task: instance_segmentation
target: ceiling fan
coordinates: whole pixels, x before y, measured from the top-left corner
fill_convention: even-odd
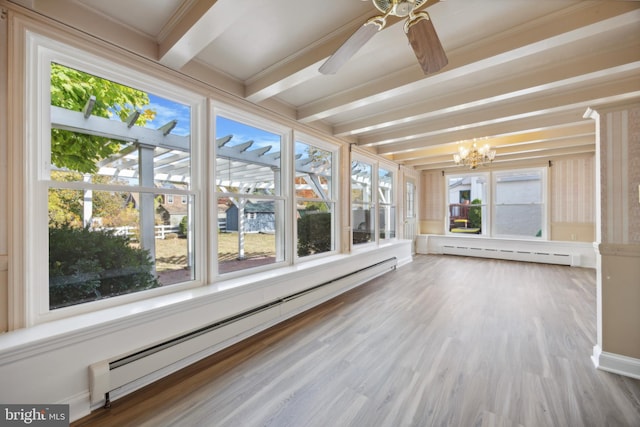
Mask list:
[[[375,7],[384,14],[376,16],[369,19],[341,46],[335,52],[318,70],[323,74],[334,74],[365,44],[378,32],[387,26],[387,19],[391,16],[407,18],[404,25],[404,30],[418,60],[425,74],[430,74],[438,71],[448,64],[448,60],[428,13],[419,9],[436,3],[440,0],[372,0]]]

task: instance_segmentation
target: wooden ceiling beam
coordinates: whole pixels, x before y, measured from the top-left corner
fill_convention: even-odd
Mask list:
[[[617,27],[634,24],[639,18],[640,12],[634,2],[610,2],[606,5],[586,2],[568,9],[572,12],[569,16],[567,9],[502,33],[479,41],[448,53],[449,64],[446,70],[426,78],[419,66],[412,66],[344,92],[315,101],[298,109],[298,120],[302,122],[311,122],[323,119],[367,105],[412,92],[432,84],[439,84],[518,59],[528,57],[555,47],[575,42],[583,38],[598,35]]]
[[[595,52],[587,57],[572,58],[541,68],[534,68],[508,79],[499,79],[483,86],[476,86],[416,104],[409,105],[403,108],[381,114],[334,126],[334,135],[343,137],[362,134],[408,124],[457,111],[485,106],[525,96],[534,96],[539,93],[555,91],[578,84],[589,84],[604,79],[613,79],[617,73],[623,73],[640,70],[640,38],[632,44],[613,51]]]
[[[593,105],[620,101],[637,97],[640,93],[640,74],[625,78],[620,81],[608,82],[563,92],[553,92],[547,95],[504,103],[500,103],[490,106],[421,122],[419,125],[381,133],[360,139],[358,145],[376,146],[393,144],[464,129],[477,128],[489,125],[548,115],[559,114],[569,111],[584,110]],[[486,135],[476,134],[475,137],[481,137]]]
[[[242,17],[249,12],[250,6],[255,3],[251,0],[198,0],[190,4],[190,8],[182,13],[178,19],[170,24],[171,29],[164,34],[162,39],[158,46],[158,61],[167,66],[178,70],[188,63],[228,28],[238,22],[242,22]]]

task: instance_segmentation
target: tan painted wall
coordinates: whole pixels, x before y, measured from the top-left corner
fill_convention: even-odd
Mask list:
[[[640,248],[634,253],[622,254],[622,252],[610,247],[601,247],[602,261],[602,345],[603,351],[640,359]]]
[[[550,228],[550,240],[559,241],[595,242],[595,223],[575,223],[571,222],[567,223],[561,222],[556,223],[551,221]]]
[[[445,189],[444,185],[445,179],[442,175],[442,171],[423,171],[421,178],[421,183],[420,187],[421,193],[419,197],[420,203],[419,208],[420,230],[420,234],[444,234],[444,228],[446,212],[445,207]]]
[[[550,188],[549,200],[550,204],[550,239],[558,241],[572,241],[595,242],[595,218],[596,214],[595,201],[596,194],[595,187],[595,154],[580,157],[554,160],[549,172]]]

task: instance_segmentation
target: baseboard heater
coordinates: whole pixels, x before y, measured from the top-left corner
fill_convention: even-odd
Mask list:
[[[396,268],[397,264],[396,256],[301,291],[286,296],[224,319],[212,323],[201,328],[114,360],[106,360],[89,366],[91,404],[96,405],[104,402],[105,406],[110,406],[110,392],[173,366],[175,367],[157,378],[182,368],[297,314],[313,305],[318,304]],[[141,386],[154,381],[150,380]]]
[[[452,245],[448,244],[442,246],[442,254],[499,259],[521,261],[543,263],[563,265],[579,265],[579,259],[574,259],[580,255],[552,251],[504,249],[485,247],[466,245]]]

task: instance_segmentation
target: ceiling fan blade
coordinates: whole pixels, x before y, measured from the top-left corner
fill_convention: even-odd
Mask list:
[[[382,28],[380,24],[374,21],[369,21],[362,26],[346,40],[346,42],[340,46],[332,56],[328,58],[325,62],[319,69],[320,73],[325,74],[335,74],[348,60]]]
[[[425,74],[430,74],[438,71],[448,64],[448,59],[439,39],[429,15],[425,12],[420,12],[412,21],[407,23],[407,36],[417,58]]]

